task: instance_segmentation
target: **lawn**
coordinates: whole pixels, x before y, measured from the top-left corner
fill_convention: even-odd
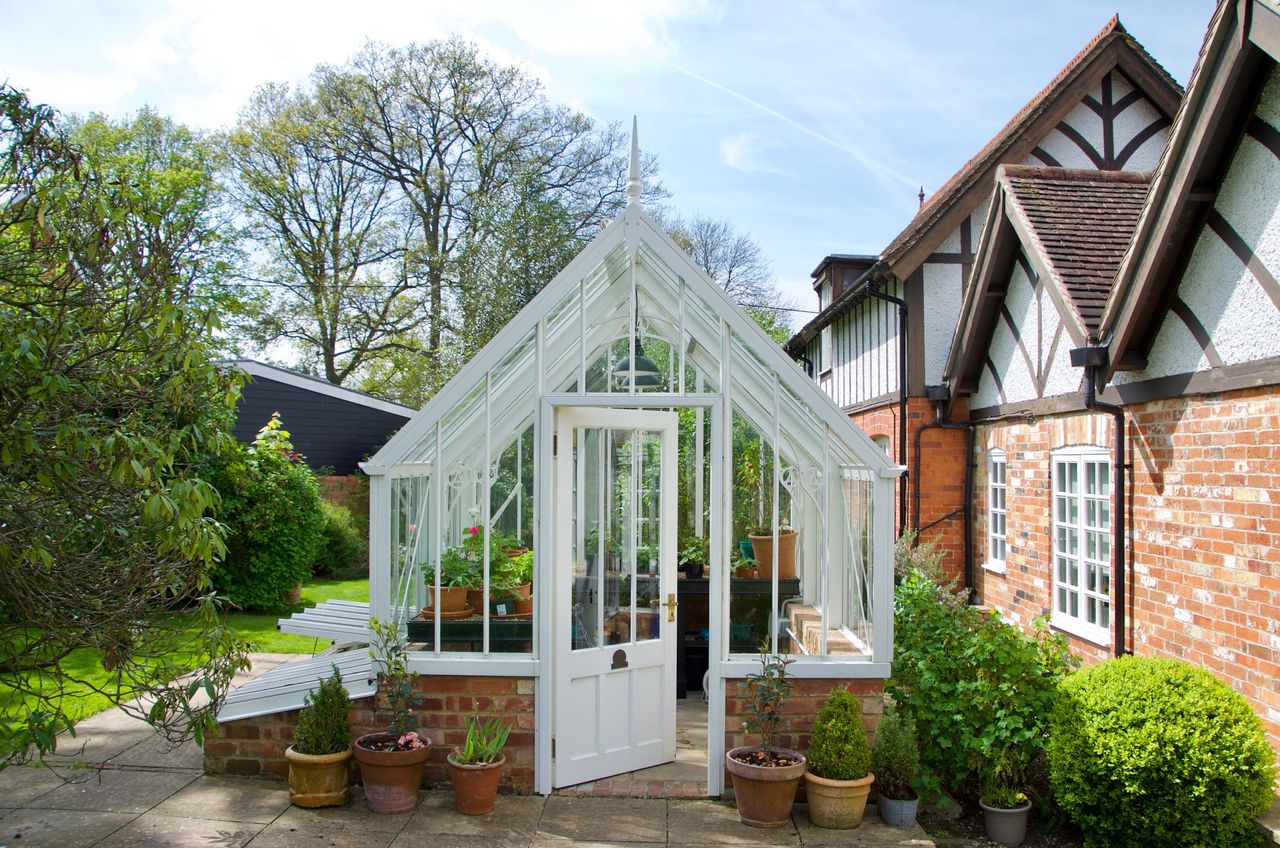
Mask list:
[[[282,633],[276,629],[276,623],[288,613],[231,613],[228,620],[241,637],[252,644],[251,650],[262,652],[307,654],[318,653],[329,646],[329,640]],[[354,580],[315,580],[303,587],[302,594],[304,606],[313,606],[326,600],[368,601],[368,578]]]
[[[228,619],[241,638],[251,643],[251,650],[263,652],[307,654],[320,652],[330,645],[328,640],[285,634],[276,630],[276,622],[287,613],[230,613]],[[336,599],[368,601],[368,578],[356,580],[316,580],[303,587],[302,595],[304,606],[312,606],[326,600]],[[115,700],[86,688],[70,685],[65,680],[64,707],[70,717],[77,721],[112,707]],[[103,687],[109,679],[98,652],[92,649],[80,649],[71,653],[62,663],[68,677],[86,681]],[[18,701],[26,701],[28,709],[35,704],[33,700],[0,683],[0,715],[9,716],[22,711]]]

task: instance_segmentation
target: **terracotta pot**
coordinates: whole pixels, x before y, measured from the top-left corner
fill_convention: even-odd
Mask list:
[[[527,601],[531,600],[532,583],[524,583],[514,587],[515,596],[518,601]]]
[[[796,576],[795,566],[796,550],[798,539],[798,531],[793,529],[779,530],[778,539],[778,577],[783,578],[792,578]],[[771,579],[773,572],[773,534],[760,535],[750,534],[749,538],[753,547],[757,570],[760,578]]]
[[[1020,807],[1009,809],[988,806],[980,800],[979,802],[983,813],[985,827],[988,837],[999,844],[1012,847],[1021,845],[1025,838],[1031,802],[1027,802]]]
[[[804,776],[806,787],[806,795],[810,820],[819,827],[831,829],[849,829],[858,827],[861,823],[874,775],[869,772],[864,778],[856,780],[831,780],[806,772]]]
[[[761,750],[757,747],[742,747],[733,749],[726,754],[726,766],[731,776],[740,821],[750,826],[764,828],[784,827],[788,822],[798,786],[805,772],[806,758],[798,752],[777,747],[771,750],[797,760],[794,765],[781,767],[764,767],[741,762],[735,759],[735,755]]]
[[[514,608],[516,615],[527,615],[533,613],[533,603],[532,599],[526,599],[524,600],[516,600]]]
[[[484,590],[481,586],[480,588],[467,588],[466,593],[466,603],[478,612],[484,610]]]
[[[355,758],[360,766],[367,804],[373,811],[381,813],[397,813],[411,811],[416,805],[418,790],[421,786],[423,767],[429,755],[430,744],[420,749],[404,751],[377,751],[364,746],[368,743],[384,741],[396,738],[394,733],[376,733],[358,737],[353,748]]]
[[[290,800],[296,806],[310,808],[345,805],[350,799],[349,774],[349,762],[352,755],[350,749],[332,754],[310,755],[297,752],[291,745],[284,752],[290,768],[288,773]]]
[[[459,612],[465,609],[468,604],[468,589],[464,587],[440,587],[440,601],[442,612],[446,613]],[[432,617],[430,611],[435,601],[435,587],[430,587],[428,591],[429,605],[424,608],[424,617]]]
[[[454,786],[455,806],[457,812],[465,815],[482,815],[493,811],[505,757],[501,755],[495,763],[470,765],[458,763],[452,753],[447,758],[451,780]]]

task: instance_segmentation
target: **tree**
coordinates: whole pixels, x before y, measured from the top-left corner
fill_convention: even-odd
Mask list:
[[[425,289],[417,366],[428,394],[448,379],[469,350],[487,341],[490,327],[478,333],[472,323],[475,302],[494,301],[495,272],[514,268],[541,276],[521,282],[522,289],[536,291],[549,280],[562,250],[572,243],[574,250],[620,208],[625,198],[625,138],[616,124],[597,129],[588,117],[548,102],[538,82],[519,69],[485,60],[473,44],[452,40],[396,47],[368,44],[347,67],[322,67],[316,74],[316,95],[336,135],[334,143],[344,157],[394,186],[416,222],[414,248],[405,254],[406,274],[421,279]],[[540,241],[514,239],[505,224],[526,225],[546,210],[545,203],[554,203],[557,216],[552,232],[538,228]],[[526,260],[493,259],[500,246],[518,244],[544,252]]]
[[[286,85],[267,85],[259,88],[241,114],[237,125],[224,142],[234,179],[232,192],[264,254],[263,282],[270,284],[269,305],[247,331],[262,347],[283,338],[299,347],[305,357],[318,360],[320,374],[336,385],[385,353],[413,346],[405,337],[420,324],[420,280],[407,272],[403,261],[409,250],[407,226],[394,189],[385,179],[352,162],[334,143],[335,135],[310,94],[290,91]]]
[[[791,304],[773,283],[772,264],[757,243],[747,234],[738,232],[730,222],[699,216],[686,220],[678,217],[670,219],[660,216],[661,222],[676,243],[737,303],[745,308],[762,328],[781,345],[791,337],[792,330],[785,314]]]
[[[143,706],[129,706],[173,739],[202,735],[232,675],[245,665],[243,648],[223,625],[207,579],[209,564],[223,549],[221,529],[207,514],[217,495],[191,471],[198,452],[229,438],[227,424],[234,403],[233,382],[212,361],[218,306],[199,290],[205,243],[169,223],[174,197],[144,179],[101,172],[67,140],[48,107],[34,106],[19,92],[4,86],[0,92],[0,364],[0,684],[17,695],[0,700],[0,766],[55,749],[55,733],[75,721],[62,697],[69,689],[91,689],[119,702],[141,695]],[[102,658],[103,675],[78,675],[67,660],[76,649],[90,649]]]

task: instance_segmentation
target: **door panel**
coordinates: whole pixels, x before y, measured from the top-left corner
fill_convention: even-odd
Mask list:
[[[565,786],[663,763],[675,758],[675,626],[666,620],[674,611],[676,541],[675,512],[676,413],[666,412],[570,408],[559,410],[556,417],[555,492],[555,786]]]

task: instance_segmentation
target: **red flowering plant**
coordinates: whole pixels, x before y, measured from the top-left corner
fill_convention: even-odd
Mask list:
[[[481,526],[474,525],[464,528],[461,543],[443,552],[441,556],[441,582],[444,587],[456,587],[479,588],[483,585],[483,562],[487,535]],[[510,558],[506,552],[510,547],[508,539],[495,534],[489,549],[491,582],[495,581],[496,575],[503,574],[510,570]]]
[[[370,750],[393,751],[418,750],[430,745],[415,730],[417,722],[415,708],[421,705],[424,696],[414,690],[419,674],[409,669],[406,656],[407,650],[398,621],[385,622],[373,617],[369,623],[371,634],[369,654],[374,661],[377,673],[379,694],[383,696],[391,712],[386,733],[360,737],[359,743]]]

